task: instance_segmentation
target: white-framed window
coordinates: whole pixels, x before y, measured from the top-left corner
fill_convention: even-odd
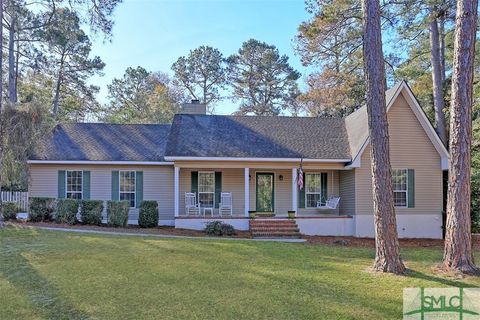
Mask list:
[[[317,207],[317,202],[321,200],[321,173],[305,173],[305,204],[307,208],[312,208]]]
[[[392,172],[393,194],[394,200],[394,207],[407,207],[408,201],[408,169],[393,169]]]
[[[135,207],[136,203],[136,197],[135,193],[136,187],[136,176],[135,171],[119,171],[119,200],[126,200],[130,202],[130,207]]]
[[[215,201],[215,172],[198,172],[198,200],[201,207],[214,207]]]
[[[81,200],[83,196],[83,171],[75,170],[67,170],[66,173],[65,178],[66,176],[66,180],[65,187],[66,193],[65,197],[68,199],[76,199]]]

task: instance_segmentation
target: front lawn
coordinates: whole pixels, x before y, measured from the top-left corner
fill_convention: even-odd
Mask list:
[[[402,291],[403,287],[480,286],[480,279],[471,277],[461,280],[452,280],[432,273],[432,265],[442,258],[441,248],[409,248],[401,251],[411,272],[405,277],[374,274],[368,271],[374,255],[374,249],[366,248],[286,243],[199,239],[165,239],[116,236],[85,235],[32,229],[17,229],[10,227],[0,232],[0,319],[266,319],[401,319],[402,307]]]

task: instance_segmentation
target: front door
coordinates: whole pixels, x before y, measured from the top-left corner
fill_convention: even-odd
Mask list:
[[[274,212],[274,173],[256,173],[256,212]]]

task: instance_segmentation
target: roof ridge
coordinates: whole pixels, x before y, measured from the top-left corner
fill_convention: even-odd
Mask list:
[[[162,124],[150,123],[146,124],[138,123],[131,123],[127,124],[117,123],[95,122],[61,122],[57,124],[60,125],[102,125],[121,126],[171,126],[171,124]]]
[[[322,116],[318,117],[310,116],[299,116],[277,115],[232,115],[210,114],[185,114],[179,113],[181,114],[177,114],[174,116],[180,116],[203,117],[214,117],[237,118],[255,118],[259,119],[263,118],[274,119],[282,118],[295,119],[324,119],[341,120],[344,118],[342,117],[332,117]]]

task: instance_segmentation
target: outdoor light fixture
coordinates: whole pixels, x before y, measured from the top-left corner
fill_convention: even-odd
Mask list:
[[[283,175],[279,175],[279,180],[282,181],[283,181],[284,178]]]

